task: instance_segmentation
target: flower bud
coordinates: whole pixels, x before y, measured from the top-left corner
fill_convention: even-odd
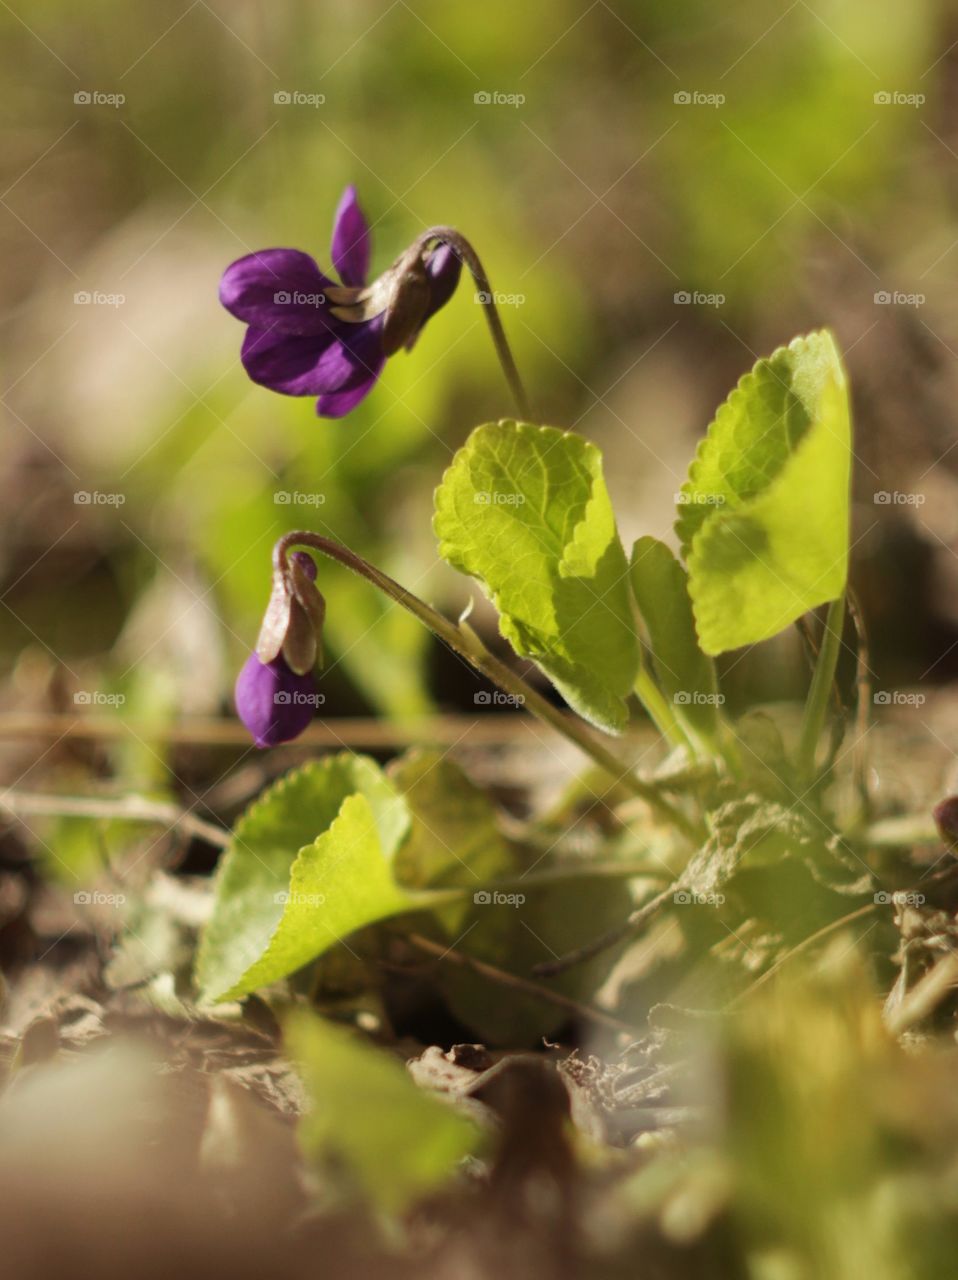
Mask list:
[[[238,713],[258,748],[268,748],[293,739],[303,732],[313,718],[319,699],[314,673],[298,674],[290,670],[281,655],[266,664],[253,652],[242,669],[235,684],[235,701]]]

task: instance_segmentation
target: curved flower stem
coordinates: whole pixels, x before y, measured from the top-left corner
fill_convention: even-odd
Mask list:
[[[514,695],[519,703],[575,744],[601,768],[634,794],[646,801],[658,815],[678,828],[693,841],[697,841],[697,831],[685,814],[662,796],[654,785],[637,777],[631,768],[605,749],[577,718],[566,716],[486,648],[471,629],[457,626],[400,584],[342,544],[309,531],[294,531],[283,536],[273,549],[274,570],[279,574],[287,573],[289,552],[293,547],[304,546],[320,552],[364,578],[413,615],[448,646],[501,688]]]
[[[481,261],[469,241],[453,228],[444,226],[436,226],[423,233],[416,242],[421,248],[432,241],[438,241],[449,246],[468,268],[476,285],[500,363],[516,403],[519,415],[525,421],[533,421],[530,404],[505,334],[489,280]]]

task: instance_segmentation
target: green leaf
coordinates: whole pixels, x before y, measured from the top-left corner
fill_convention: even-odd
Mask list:
[[[534,967],[582,946],[624,922],[634,905],[627,881],[590,876],[586,868],[581,875],[547,885],[536,884],[533,873],[502,891],[492,890],[475,894],[469,912],[448,935],[448,944],[468,955],[523,978],[529,978]],[[450,963],[437,968],[437,981],[452,1012],[484,1042],[502,1046],[535,1046],[570,1021],[569,1013],[539,998],[492,986],[485,976]],[[544,982],[557,992],[588,1003],[615,962],[622,948],[611,949]]]
[[[409,887],[463,886],[471,891],[513,870],[513,855],[499,830],[495,809],[486,793],[480,790],[446,754],[431,750],[415,750],[400,758],[389,768],[389,778],[402,794],[412,816],[412,831],[395,858],[395,877]]]
[[[232,999],[295,971],[357,928],[415,906],[419,900],[394,882],[391,861],[410,824],[407,808],[373,760],[345,753],[309,764],[279,781],[258,799],[239,822],[216,879],[214,913],[204,933],[197,963],[197,981],[206,998]]]
[[[719,410],[693,462],[681,495],[676,529],[687,556],[690,592],[700,644],[711,655],[771,638],[808,610],[841,596],[847,578],[851,428],[845,376],[834,341],[826,330],[796,340],[755,365]]]
[[[477,428],[457,454],[436,494],[435,532],[440,541],[440,554],[455,568],[478,579],[500,613],[500,630],[519,655],[533,659],[576,711],[610,733],[623,730],[628,717],[625,702],[638,670],[638,648],[631,617],[626,564],[603,477],[600,450],[580,437],[554,429],[506,421]]]
[[[452,1177],[458,1162],[478,1149],[482,1135],[470,1120],[419,1088],[400,1061],[384,1051],[369,1046],[357,1036],[302,1010],[285,1023],[285,1040],[301,1074],[311,1107],[300,1123],[300,1138],[307,1155],[345,1170],[354,1187],[388,1213],[399,1213]]]
[[[717,728],[718,687],[714,665],[701,651],[696,637],[686,573],[670,549],[653,536],[639,538],[633,548],[630,577],[635,598],[648,632],[655,670],[662,689],[681,720],[707,739],[713,738]]]

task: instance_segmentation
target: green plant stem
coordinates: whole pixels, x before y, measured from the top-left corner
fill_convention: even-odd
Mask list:
[[[516,698],[517,702],[571,741],[598,765],[634,794],[645,800],[658,815],[677,827],[693,841],[697,841],[697,830],[684,813],[659,794],[655,786],[637,777],[630,765],[626,765],[598,742],[579,720],[565,715],[486,648],[471,629],[458,626],[384,573],[342,544],[309,531],[294,531],[284,536],[275,546],[273,555],[275,571],[287,573],[289,551],[298,544],[319,551],[370,582],[413,615],[442,641],[484,675]]]
[[[816,753],[824,724],[841,646],[846,604],[844,592],[829,605],[821,644],[805,708],[798,753],[798,764],[800,776],[804,779],[810,779],[814,773]]]
[[[695,755],[693,745],[663,693],[656,683],[647,665],[643,662],[634,685],[634,691],[656,727],[666,740],[674,746],[686,747]]]

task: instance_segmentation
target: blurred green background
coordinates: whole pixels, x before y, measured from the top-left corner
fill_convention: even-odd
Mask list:
[[[354,181],[374,230],[374,268],[382,268],[428,224],[452,223],[476,244],[497,290],[514,298],[502,315],[541,420],[578,429],[602,445],[624,540],[670,530],[673,496],[714,408],[756,357],[811,326],[833,325],[852,370],[857,412],[856,574],[886,680],[947,679],[958,670],[954,429],[958,164],[958,17],[952,5],[868,0],[736,4],[530,0],[258,3],[160,0],[151,5],[50,0],[0,7],[6,136],[0,159],[0,265],[4,446],[0,468],[0,643],[7,672],[3,710],[97,711],[119,692],[129,718],[226,714],[233,676],[254,638],[267,593],[271,542],[294,523],[343,539],[418,592],[457,612],[470,589],[436,562],[430,492],[473,425],[513,411],[468,282],[407,354],[392,360],[377,390],[344,422],[317,420],[312,401],[285,399],[249,383],[237,359],[243,330],[217,303],[218,277],[231,259],[273,244],[301,247],[327,266],[331,218],[344,184]],[[323,566],[331,660],[326,712],[416,715],[438,704],[473,710],[471,678],[441,662],[421,630],[358,584]],[[734,665],[731,690],[771,697],[795,691],[805,677],[794,645]],[[138,776],[163,771],[151,745],[130,766]],[[881,502],[885,490],[922,500]]]

